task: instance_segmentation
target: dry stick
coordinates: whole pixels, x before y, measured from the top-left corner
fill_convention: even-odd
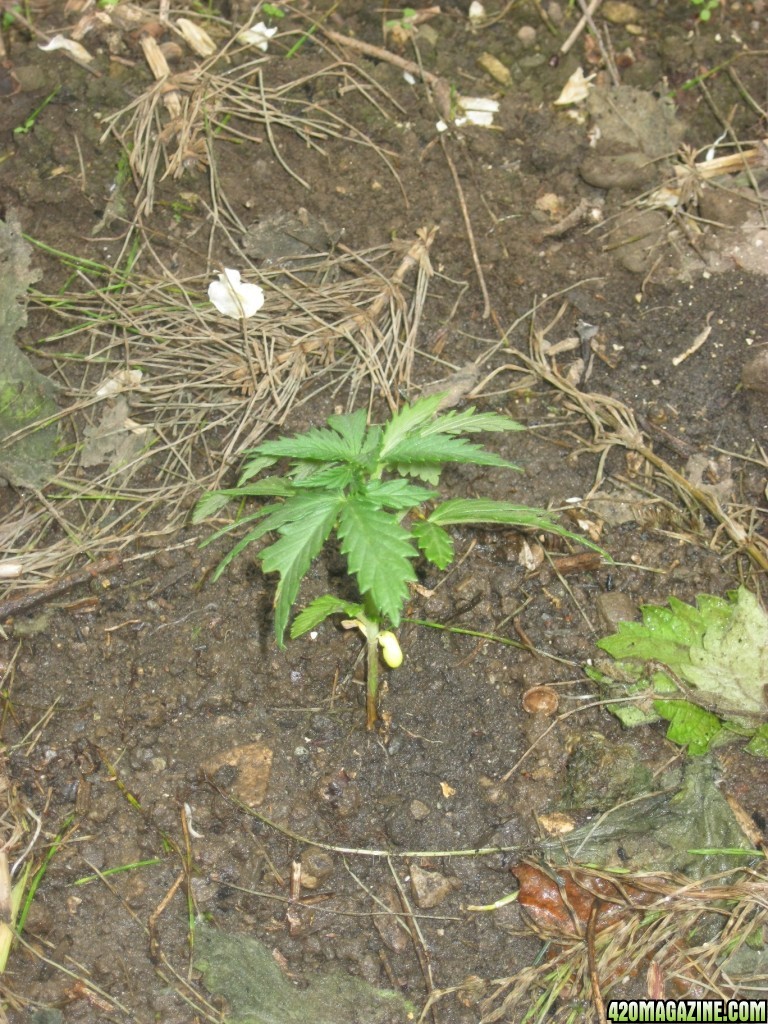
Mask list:
[[[586,26],[588,21],[588,17],[591,18],[597,10],[602,0],[591,0],[589,7],[579,20],[576,26],[566,41],[560,48],[559,53],[564,54],[568,53]]]
[[[620,84],[620,79],[612,53],[606,47],[603,42],[602,37],[594,22],[591,9],[587,7],[585,0],[578,0],[581,9],[588,25],[598,45],[602,57],[610,75],[613,85],[617,88]]]
[[[761,570],[768,571],[768,550],[760,540],[750,540],[745,530],[727,514],[716,497],[692,483],[646,445],[629,409],[620,402],[605,395],[585,393],[570,384],[559,374],[550,368],[541,354],[536,358],[517,353],[518,357],[538,376],[572,399],[591,424],[605,455],[609,447],[617,444],[636,452],[662,472],[680,493],[702,506],[723,526],[730,539],[736,543]],[[605,425],[609,423],[614,430],[611,434],[604,434]]]
[[[484,301],[483,319],[487,319],[491,313],[491,306],[490,299],[479,258],[468,210],[455,165],[448,152],[444,137],[440,135],[440,141],[444,156],[451,172],[458,198],[474,264]]]
[[[27,592],[0,602],[0,620],[24,612],[42,602],[57,596],[75,587],[88,582],[93,578],[118,568],[122,563],[122,558],[117,555],[111,555],[81,570],[73,572],[45,586],[31,592]]]

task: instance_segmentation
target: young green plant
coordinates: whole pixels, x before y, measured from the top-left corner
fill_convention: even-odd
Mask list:
[[[468,464],[516,470],[520,467],[464,437],[479,432],[510,432],[524,428],[505,415],[468,410],[439,412],[444,396],[439,393],[403,407],[384,425],[367,425],[366,410],[329,417],[326,427],[267,442],[250,451],[236,487],[204,494],[193,512],[194,523],[218,513],[229,500],[265,497],[275,499],[214,532],[205,544],[247,524],[248,530],[217,567],[215,578],[250,544],[273,532],[279,537],[258,553],[263,572],[280,574],[274,601],[274,625],[278,644],[283,647],[284,633],[302,580],[327,541],[335,534],[361,598],[357,603],[329,594],[318,597],[294,619],[290,633],[293,639],[313,629],[329,616],[343,614],[346,627],[359,627],[367,642],[367,728],[372,729],[377,719],[379,651],[390,668],[399,666],[403,657],[393,630],[400,624],[410,585],[418,579],[412,563],[420,555],[443,571],[454,559],[454,543],[446,527],[470,524],[495,524],[542,530],[594,546],[560,526],[543,510],[482,498],[457,498],[437,503],[440,474],[447,464]],[[284,459],[288,464],[282,475],[259,475]]]

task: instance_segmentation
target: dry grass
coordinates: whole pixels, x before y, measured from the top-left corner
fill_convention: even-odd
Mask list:
[[[613,998],[626,998],[626,979],[633,981],[636,996],[658,999],[692,998],[703,999],[764,998],[768,985],[768,976],[737,965],[737,954],[750,962],[750,948],[762,948],[768,923],[768,875],[763,864],[752,870],[739,870],[697,881],[669,875],[615,875],[586,868],[578,870],[579,883],[587,894],[613,892],[610,902],[616,917],[591,933],[589,925],[579,934],[533,927],[546,943],[546,962],[492,983],[496,989],[482,1004],[482,1024],[493,1024],[498,1021],[535,1022],[546,1020],[559,1023],[604,1020],[595,1007]]]
[[[191,503],[202,490],[217,485],[242,451],[255,444],[270,428],[283,424],[292,408],[324,390],[346,407],[384,400],[391,408],[408,389],[417,332],[431,274],[429,255],[433,234],[422,231],[416,240],[361,253],[344,252],[311,259],[311,276],[278,269],[256,276],[268,296],[262,312],[248,322],[229,320],[218,315],[205,296],[208,279],[144,279],[132,273],[116,291],[95,287],[65,296],[38,296],[34,302],[58,323],[46,350],[66,402],[58,416],[62,449],[57,476],[44,493],[25,492],[0,523],[0,547],[23,564],[27,580],[61,571],[79,554],[91,558],[127,547],[145,535],[174,532],[184,520]]]

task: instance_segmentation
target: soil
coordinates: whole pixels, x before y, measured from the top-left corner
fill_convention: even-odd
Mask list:
[[[585,521],[614,559],[564,577],[553,564],[565,545],[508,531],[460,531],[457,563],[444,577],[423,567],[408,617],[475,632],[469,635],[408,623],[399,631],[406,663],[384,679],[380,731],[366,732],[360,639],[330,623],[279,650],[273,637],[270,608],[274,585],[246,555],[212,582],[225,540],[200,550],[207,529],[190,526],[123,548],[121,561],[71,592],[6,618],[3,736],[12,791],[40,822],[33,865],[45,867],[2,983],[9,1022],[135,1021],[174,1024],[226,1018],[226,1007],[205,991],[190,948],[191,920],[259,939],[294,980],[323,976],[331,967],[408,996],[419,1013],[431,991],[478,982],[436,1002],[430,1013],[441,1024],[478,1022],[495,980],[534,965],[542,944],[517,905],[475,913],[517,888],[510,867],[537,853],[544,821],[557,811],[579,825],[636,792],[637,781],[599,773],[585,746],[625,752],[654,779],[680,769],[681,755],[660,724],[625,732],[600,702],[582,667],[596,656],[595,641],[642,604],[765,585],[764,574],[738,553],[707,510],[688,505],[626,449],[610,450],[595,503],[589,502],[600,460],[589,425],[560,392],[507,367],[528,347],[532,325],[551,343],[588,338],[551,356],[564,375],[583,351],[592,369],[572,368],[579,388],[625,402],[655,448],[678,472],[691,473],[690,456],[704,455],[704,479],[765,539],[767,401],[751,361],[766,347],[766,239],[758,193],[766,184],[765,158],[753,166],[752,182],[723,177],[687,215],[639,205],[669,174],[669,161],[681,143],[705,151],[727,128],[746,150],[765,137],[765,5],[729,0],[704,24],[690,3],[669,0],[597,18],[618,64],[623,93],[615,92],[591,34],[553,61],[577,19],[565,5],[513,4],[489,25],[470,26],[465,5],[449,4],[418,27],[418,60],[464,95],[499,96],[493,128],[435,129],[441,115],[423,84],[407,84],[398,66],[317,34],[287,60],[310,15],[301,3],[280,23],[261,71],[270,87],[306,79],[305,116],[327,107],[355,130],[312,147],[290,128],[275,128],[279,162],[270,144],[221,147],[217,164],[221,191],[247,226],[284,213],[323,226],[319,236],[360,252],[436,225],[430,286],[407,395],[474,363],[479,406],[512,414],[529,429],[487,443],[525,469],[521,475],[460,467],[445,473],[446,490],[563,509],[573,530]],[[31,239],[105,263],[119,259],[133,214],[129,206],[101,228],[122,150],[100,123],[152,84],[135,37],[126,27],[110,53],[106,35],[84,36],[99,75],[37,45],[19,21],[6,26],[0,196]],[[244,257],[267,267],[258,237],[219,236],[207,252],[206,169],[191,161],[182,178],[159,181],[153,211],[140,220],[158,260],[176,274],[210,272]],[[768,795],[766,763],[734,743],[714,753],[721,789],[738,802],[759,832]],[[381,13],[351,0],[334,7],[326,24],[347,37],[383,48]],[[332,589],[354,598],[341,558],[329,555],[313,565],[300,601]],[[38,33],[70,32],[80,14],[40,2],[24,9]],[[579,63],[597,77],[586,109],[552,104]],[[345,396],[320,394],[288,416],[290,431],[320,423]],[[223,41],[239,11],[215,4],[186,13]],[[51,365],[34,340],[52,330],[48,313],[32,310],[21,340],[43,372]],[[536,685],[554,688],[562,717],[524,709],[523,694]],[[44,289],[54,294],[67,272],[50,252],[34,250]],[[604,978],[612,993],[645,994],[645,968],[639,978]],[[416,907],[419,935],[393,924],[405,894]],[[502,86],[478,66],[484,52],[503,62],[511,78]],[[441,887],[435,906],[410,877],[422,869]],[[4,501],[8,514],[35,497],[15,488]],[[298,893],[289,883],[299,861],[306,881]],[[448,855],[488,847],[506,851],[474,856]],[[395,53],[417,60],[409,39]],[[199,61],[183,47],[181,68]],[[674,362],[708,331],[698,350]]]

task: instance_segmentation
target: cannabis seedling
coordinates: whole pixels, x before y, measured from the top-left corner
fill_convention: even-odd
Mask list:
[[[367,640],[367,727],[372,729],[377,717],[379,647],[388,665],[398,667],[403,658],[396,638],[387,626],[398,627],[411,583],[417,579],[412,562],[420,555],[442,571],[454,560],[454,545],[446,526],[489,523],[545,530],[595,547],[561,527],[542,510],[481,498],[455,499],[433,504],[439,493],[413,480],[436,487],[445,464],[459,463],[515,469],[519,467],[462,436],[479,432],[504,432],[524,429],[505,415],[467,411],[438,412],[444,396],[437,393],[402,408],[384,426],[368,425],[365,410],[329,417],[326,427],[263,443],[249,453],[236,487],[204,494],[193,512],[194,523],[217,513],[229,500],[263,496],[276,499],[215,532],[205,544],[244,524],[253,524],[217,567],[216,578],[245,547],[273,531],[279,538],[258,552],[262,570],[280,574],[274,601],[274,626],[280,647],[303,576],[334,532],[362,599],[358,604],[327,594],[315,599],[292,623],[291,638],[299,637],[335,613],[347,616],[346,626],[358,626]],[[289,461],[285,473],[253,479],[282,459]]]

